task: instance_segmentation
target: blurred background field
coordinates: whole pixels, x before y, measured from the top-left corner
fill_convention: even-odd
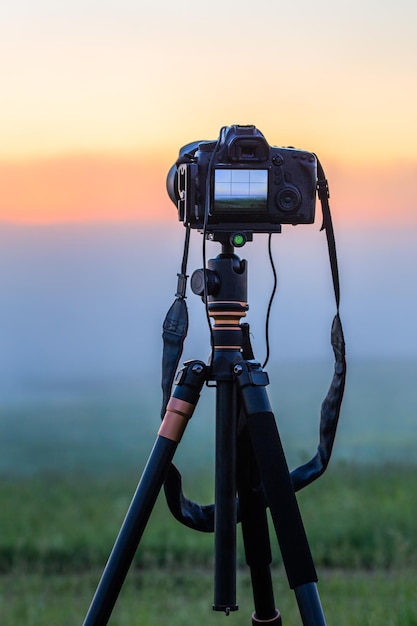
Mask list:
[[[26,476],[48,472],[55,474],[84,473],[89,475],[112,474],[140,468],[152,445],[159,425],[161,403],[160,374],[156,369],[153,373],[143,372],[136,380],[110,378],[75,380],[56,379],[26,383],[25,391],[4,392],[0,402],[0,470],[3,475]],[[417,462],[417,388],[415,384],[417,361],[396,359],[391,361],[348,361],[347,384],[333,457],[334,461],[344,461],[355,464],[412,463]],[[325,396],[332,377],[332,361],[277,364],[271,369],[267,367],[270,379],[268,391],[291,468],[311,457],[317,445],[321,403]],[[214,390],[205,387],[177,454],[180,463],[184,456],[186,467],[193,466],[193,471],[210,472],[214,453]]]
[[[132,496],[159,426],[160,398],[158,372],[135,381],[109,381],[104,385],[57,381],[44,387],[37,383],[23,395],[5,394],[1,403],[0,426],[0,565],[1,587],[0,606],[1,624],[68,624],[81,623]],[[413,384],[416,363],[410,361],[378,363],[369,361],[350,364],[347,390],[332,462],[324,477],[298,494],[300,505],[320,579],[320,592],[329,623],[379,625],[389,610],[391,624],[412,625],[417,621],[415,573],[417,564],[417,476],[415,459],[417,390]],[[158,500],[110,624],[161,624],[161,616],[169,611],[172,624],[205,624],[214,624],[223,617],[211,612],[213,537],[183,528],[171,517],[162,495]],[[318,440],[319,408],[331,376],[331,365],[320,363],[276,366],[271,372],[269,392],[291,468],[313,456]],[[206,388],[177,453],[176,462],[182,471],[186,494],[204,504],[213,500],[214,390]],[[298,622],[296,602],[288,588],[279,553],[273,539],[277,604],[289,624]],[[252,609],[249,580],[239,539],[238,567],[240,612],[229,619],[236,623],[247,623]]]

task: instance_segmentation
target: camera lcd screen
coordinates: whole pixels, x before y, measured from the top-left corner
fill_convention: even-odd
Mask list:
[[[228,213],[262,213],[267,212],[268,182],[268,170],[264,169],[214,169],[214,212],[223,214]]]

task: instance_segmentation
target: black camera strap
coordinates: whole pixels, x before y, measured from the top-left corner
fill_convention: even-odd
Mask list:
[[[176,298],[167,313],[163,326],[163,344],[162,367],[162,377],[161,384],[163,395],[161,414],[161,419],[163,419],[166,411],[166,407],[170,397],[172,387],[183,349],[183,345],[188,331],[188,310],[186,302],[187,270],[190,236],[190,226],[186,225],[186,230],[182,263],[181,268],[181,273],[177,274],[178,278]]]
[[[317,160],[317,171],[318,173],[317,188],[318,195],[322,206],[323,221],[321,229],[326,231],[327,242],[333,283],[336,303],[337,307],[337,312],[339,312],[340,298],[340,290],[338,266],[337,260],[336,247],[334,232],[329,203],[330,196],[328,183],[323,169],[318,159]]]
[[[334,374],[328,392],[321,406],[319,441],[316,455],[308,462],[291,472],[294,489],[297,491],[314,481],[323,474],[330,460],[336,433],[344,391],[346,375],[345,343],[339,311],[340,301],[340,287],[335,238],[329,203],[329,190],[328,183],[321,165],[317,158],[317,169],[318,173],[317,190],[322,207],[323,221],[321,230],[325,230],[326,234],[336,305],[336,314],[333,320],[331,330],[331,343],[335,357]]]
[[[317,159],[317,191],[322,207],[323,220],[321,231],[325,229],[336,304],[336,310],[331,329],[331,343],[335,358],[334,372],[328,392],[321,406],[320,419],[319,442],[316,454],[311,460],[291,472],[294,490],[298,491],[315,480],[324,473],[330,460],[336,433],[344,391],[346,374],[345,343],[339,312],[340,298],[340,287],[335,238],[329,203],[329,187],[321,164]],[[188,254],[189,230],[188,225],[182,268],[179,277],[176,298],[166,317],[163,334],[164,342],[162,372],[163,401],[161,415],[164,416],[188,327],[188,315],[185,300],[186,272],[186,262]],[[214,527],[214,505],[199,505],[183,495],[181,474],[175,466],[171,464],[164,486],[167,502],[171,512],[178,521],[191,528],[206,532],[212,532]],[[247,359],[253,358],[248,332],[247,331],[243,357]]]

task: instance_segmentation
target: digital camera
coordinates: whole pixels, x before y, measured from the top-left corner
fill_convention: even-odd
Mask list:
[[[197,141],[181,148],[177,162],[170,169],[167,179],[167,189],[169,196],[177,207],[179,220],[192,227],[211,233],[218,231],[230,231],[237,228],[252,232],[279,232],[282,224],[309,224],[314,222],[317,179],[317,160],[315,154],[290,147],[280,147],[270,146],[261,132],[253,125],[233,125],[221,129],[218,141]]]

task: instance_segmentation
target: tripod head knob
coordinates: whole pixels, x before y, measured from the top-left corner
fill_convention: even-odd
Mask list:
[[[191,288],[194,294],[204,297],[205,289],[205,282],[206,280],[207,295],[211,295],[215,296],[217,294],[220,287],[220,278],[216,272],[212,270],[206,269],[205,271],[202,269],[198,269],[193,272],[191,279]]]

